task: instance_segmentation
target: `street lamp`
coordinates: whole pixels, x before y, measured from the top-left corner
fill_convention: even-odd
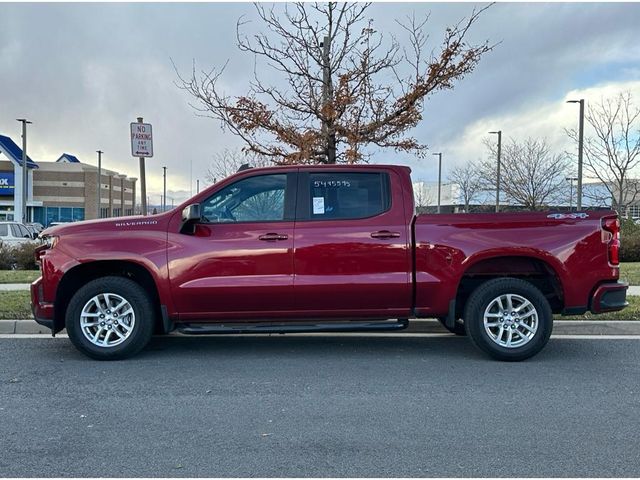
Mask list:
[[[441,213],[441,175],[442,157],[442,153],[433,153],[434,157],[436,154],[439,158],[438,173],[438,184],[437,205],[437,214]]]
[[[498,138],[497,149],[497,169],[496,190],[496,200],[495,211],[499,212],[500,191],[501,173],[501,141],[502,131],[501,130],[497,131],[492,131],[488,134],[497,134]]]
[[[27,223],[28,219],[27,212],[27,190],[28,186],[27,181],[27,163],[28,159],[27,150],[27,124],[32,124],[32,122],[24,118],[15,120],[22,123],[22,141],[23,145],[22,152],[22,188],[21,208],[22,212],[21,219],[22,223]],[[16,200],[14,196],[14,205],[16,205]]]
[[[579,100],[568,100],[567,103],[579,103],[580,107],[579,114],[579,126],[578,149],[578,165],[577,188],[577,211],[582,210],[582,181],[583,159],[583,145],[584,123],[584,106],[585,102],[583,98]]]
[[[567,177],[564,179],[570,182],[570,200],[569,211],[573,210],[572,209],[572,205],[573,189],[573,182],[579,179],[576,177]]]
[[[166,175],[167,167],[163,165],[163,194],[162,211],[165,212],[166,210]]]
[[[97,150],[98,158],[97,181],[97,213],[96,217],[97,219],[101,218],[101,157],[104,152],[100,150]]]

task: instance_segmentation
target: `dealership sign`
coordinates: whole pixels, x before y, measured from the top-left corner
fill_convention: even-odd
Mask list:
[[[137,157],[153,157],[153,147],[152,128],[151,124],[134,122],[130,124],[131,130],[131,140],[132,156]]]
[[[0,172],[0,196],[14,196],[15,185],[14,172]]]

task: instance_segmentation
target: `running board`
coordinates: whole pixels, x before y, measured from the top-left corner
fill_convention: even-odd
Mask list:
[[[177,331],[184,334],[196,335],[201,334],[269,334],[328,332],[361,332],[390,331],[401,330],[407,328],[409,321],[405,319],[395,321],[351,322],[336,322],[308,324],[275,324],[271,323],[255,324],[180,324],[176,326]]]

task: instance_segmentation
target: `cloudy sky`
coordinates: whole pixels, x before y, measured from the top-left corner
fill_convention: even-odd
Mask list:
[[[141,115],[154,126],[154,158],[147,161],[148,191],[158,204],[162,181],[162,166],[168,166],[169,196],[184,200],[197,179],[202,179],[216,152],[242,144],[213,120],[197,117],[188,105],[189,97],[174,85],[176,77],[171,61],[187,73],[194,58],[202,67],[219,67],[230,60],[223,82],[229,93],[242,94],[253,72],[253,58],[235,48],[235,23],[240,16],[256,20],[255,8],[249,3],[186,4],[0,4],[0,132],[20,142],[20,126],[14,119],[25,116],[34,122],[29,131],[30,155],[37,161],[53,161],[63,152],[75,154],[85,163],[96,163],[96,149],[105,150],[104,166],[138,177],[138,161],[130,156],[129,123]],[[437,93],[427,101],[423,121],[413,133],[433,151],[442,151],[445,173],[451,166],[486,156],[482,141],[489,130],[502,129],[506,138],[545,137],[558,152],[573,149],[562,129],[577,125],[578,106],[564,103],[568,98],[586,98],[587,102],[630,89],[640,104],[640,4],[499,3],[484,13],[471,34],[470,40],[502,42],[483,59],[477,69],[450,91]],[[468,3],[374,3],[368,13],[378,31],[402,35],[393,19],[432,13],[426,27],[436,48],[445,28],[469,14],[475,5]],[[419,161],[409,156],[384,151],[375,153],[373,162],[410,164],[416,180],[435,180],[438,171],[432,156]],[[193,166],[193,184],[189,184],[191,161]],[[248,29],[261,27],[257,20]]]

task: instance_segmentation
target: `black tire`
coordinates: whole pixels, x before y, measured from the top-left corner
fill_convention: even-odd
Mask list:
[[[73,295],[66,311],[65,326],[70,339],[76,348],[86,355],[97,360],[119,360],[133,356],[147,345],[153,333],[155,324],[154,305],[145,289],[131,279],[114,276],[108,276],[91,281],[82,287]],[[123,329],[122,323],[135,318],[131,331],[121,343],[113,346],[100,346],[95,344],[86,336],[81,326],[81,316],[83,309],[95,296],[107,293],[119,296],[128,302],[135,317],[122,317],[120,329]],[[115,322],[119,319],[111,319]]]
[[[478,348],[496,359],[506,361],[520,361],[531,357],[538,353],[548,342],[553,328],[553,317],[549,303],[540,290],[527,281],[508,277],[488,281],[477,288],[469,297],[465,309],[465,327],[468,335],[472,341]],[[502,295],[515,294],[531,302],[536,311],[538,324],[537,329],[531,338],[520,346],[510,347],[499,345],[486,330],[484,324],[484,315],[486,310],[495,299]],[[495,320],[501,324],[506,320]],[[518,341],[522,337],[518,335]],[[509,328],[504,331],[509,332]],[[500,336],[496,332],[496,337]]]
[[[443,327],[451,333],[460,336],[465,336],[467,335],[464,323],[461,319],[457,319],[453,328],[448,327],[446,324],[446,317],[442,317],[438,319]]]

